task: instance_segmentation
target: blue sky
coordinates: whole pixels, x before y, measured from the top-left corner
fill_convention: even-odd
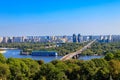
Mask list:
[[[71,35],[74,33],[80,33],[84,35],[88,35],[86,34],[93,35],[112,34],[120,34],[120,0],[0,0],[0,36],[21,36],[26,35],[24,36],[35,35]]]

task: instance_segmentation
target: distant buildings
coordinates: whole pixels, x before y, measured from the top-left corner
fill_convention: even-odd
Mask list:
[[[25,37],[13,37],[13,41],[14,43],[25,42]]]
[[[80,34],[79,33],[77,37],[76,34],[73,34],[72,38],[72,42],[77,43],[79,43],[93,40],[95,39],[99,42],[105,43],[112,42],[116,42],[120,41],[120,35],[93,35],[95,36],[89,35],[83,36]]]
[[[90,41],[89,36],[83,36],[83,42],[89,41],[89,39]]]
[[[120,40],[120,35],[113,35],[112,38],[112,42],[119,42]]]
[[[112,42],[112,36],[110,34],[108,37],[108,42]]]
[[[2,43],[7,43],[8,41],[8,37],[3,37]]]
[[[79,43],[83,42],[83,36],[80,34],[79,33],[77,37],[76,34],[73,34],[73,42],[76,43],[78,42]]]
[[[77,38],[76,34],[73,34],[73,42],[77,43],[75,42],[77,42]]]
[[[113,39],[114,38],[110,35],[103,35],[105,36],[100,36],[99,40],[97,41],[107,43],[109,42],[113,42],[112,38]]]
[[[61,36],[29,36],[15,37],[0,37],[0,43],[21,43],[28,42],[32,43],[36,42],[43,43],[47,42],[54,43],[72,43],[72,42],[76,43],[80,43],[93,40],[95,39],[100,42],[106,43],[107,42],[116,42],[120,41],[120,35],[98,35],[94,36],[90,35],[86,35],[84,36],[80,34],[76,35],[77,34],[73,34],[73,36],[65,36],[67,35]]]
[[[79,33],[78,36],[78,42],[80,42],[78,43],[83,42],[83,38]]]
[[[3,39],[3,37],[0,37],[0,43],[2,43]]]
[[[37,42],[43,43],[47,42],[56,43],[65,43],[69,41],[70,43],[71,41],[71,40],[70,36],[24,36],[20,37],[0,37],[0,43],[19,43],[28,42],[32,43]]]

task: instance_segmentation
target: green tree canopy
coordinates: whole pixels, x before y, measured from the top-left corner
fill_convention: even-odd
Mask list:
[[[2,63],[6,63],[6,59],[0,52],[0,62]]]
[[[10,73],[9,66],[8,65],[4,63],[5,64],[1,63],[0,64],[0,80],[5,80],[9,77]]]

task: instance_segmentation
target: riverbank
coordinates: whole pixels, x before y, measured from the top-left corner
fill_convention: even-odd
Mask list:
[[[0,49],[0,53],[3,53],[1,54],[6,53],[6,50],[2,50],[2,52]]]
[[[6,50],[10,50],[19,49],[17,48],[0,48],[1,49]]]

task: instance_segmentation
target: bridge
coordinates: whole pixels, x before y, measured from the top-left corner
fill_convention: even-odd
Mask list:
[[[85,46],[81,49],[75,52],[67,54],[68,55],[63,56],[60,60],[64,61],[67,60],[71,59],[71,58],[75,59],[78,58],[81,53],[87,49],[91,47],[90,46],[97,40],[94,40],[90,42]]]

